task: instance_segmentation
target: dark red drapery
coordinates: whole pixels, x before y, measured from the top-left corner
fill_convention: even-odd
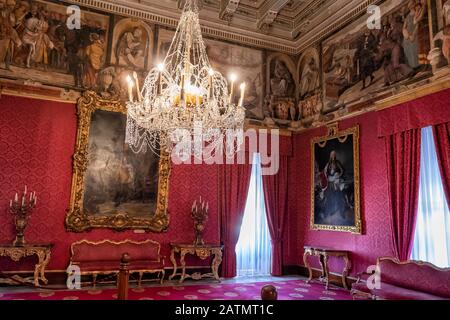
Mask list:
[[[285,218],[287,214],[288,194],[288,157],[281,155],[279,165],[279,172],[275,175],[264,175],[263,178],[265,205],[269,230],[272,242],[272,275],[277,276],[282,275],[283,259],[282,248],[285,222]]]
[[[398,258],[402,261],[409,260],[412,249],[418,205],[421,138],[421,129],[413,129],[408,131],[397,133],[385,137],[388,174],[389,188],[390,222],[392,238],[393,250]]]
[[[398,105],[394,107],[377,112],[378,124],[378,136],[383,137],[410,130],[450,122],[450,89],[448,89]]]
[[[445,123],[433,126],[433,130],[437,156],[441,174],[445,193],[446,194],[447,202],[450,207],[450,122]]]
[[[238,240],[247,198],[252,168],[250,164],[243,164],[239,165],[235,165],[223,165],[219,166],[219,206],[221,221],[221,239],[224,245],[224,252],[222,266],[222,276],[226,278],[236,277],[236,255],[235,250]]]

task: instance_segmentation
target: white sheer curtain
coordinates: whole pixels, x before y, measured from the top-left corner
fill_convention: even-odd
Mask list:
[[[450,267],[450,214],[444,191],[437,159],[433,134],[431,126],[422,130],[421,158],[419,200],[418,214],[412,255],[412,259],[417,260],[426,261],[440,267]]]
[[[238,242],[236,247],[237,261],[237,270],[238,276],[250,276],[269,275],[271,270],[271,241],[267,222],[264,199],[263,184],[261,170],[260,154],[255,154],[253,160],[252,174],[250,184],[243,221]]]

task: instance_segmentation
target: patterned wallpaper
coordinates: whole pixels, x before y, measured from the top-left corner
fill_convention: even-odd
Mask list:
[[[26,233],[26,240],[35,243],[54,243],[53,256],[48,270],[64,270],[69,260],[69,248],[71,243],[81,239],[97,240],[106,239],[119,240],[127,238],[137,240],[152,239],[162,243],[162,254],[169,256],[169,242],[192,242],[193,236],[190,209],[194,200],[201,195],[210,202],[210,215],[205,240],[212,242],[219,242],[219,224],[217,210],[217,166],[180,165],[173,168],[170,186],[169,207],[171,218],[169,230],[163,234],[136,234],[132,231],[120,232],[105,230],[96,230],[89,233],[78,234],[66,232],[64,225],[65,212],[68,207],[71,187],[72,158],[76,136],[76,122],[75,105],[7,96],[3,95],[0,100],[0,243],[10,243],[14,237],[12,216],[7,212],[8,200],[26,184],[31,189],[36,190],[39,200]],[[361,210],[363,225],[363,236],[337,232],[313,231],[309,230],[310,208],[310,142],[313,137],[326,134],[324,129],[315,129],[294,137],[294,152],[290,159],[288,225],[284,246],[284,265],[302,265],[303,245],[319,245],[351,250],[353,264],[352,275],[364,271],[367,266],[375,263],[377,257],[391,255],[387,197],[387,182],[383,140],[377,138],[377,114],[369,113],[340,123],[341,130],[359,123],[361,134],[360,156],[361,176]],[[331,272],[341,272],[342,262],[331,260]],[[1,265],[18,271],[18,267],[0,258]],[[31,271],[33,261],[22,267]],[[166,258],[166,265],[171,265]]]
[[[171,218],[170,227],[165,234],[136,234],[132,231],[118,232],[107,230],[97,230],[87,233],[78,234],[66,232],[64,224],[65,213],[69,204],[72,174],[72,158],[76,137],[76,120],[75,105],[41,100],[34,100],[3,95],[0,100],[0,243],[10,243],[14,239],[13,220],[7,209],[9,200],[26,185],[37,193],[38,203],[25,234],[25,239],[30,243],[55,243],[51,261],[48,270],[64,270],[67,266],[70,256],[69,252],[70,244],[81,239],[88,239],[93,241],[105,239],[120,240],[127,239],[140,240],[151,239],[162,243],[162,254],[169,257],[169,242],[191,242],[194,238],[190,212],[193,201],[201,195],[209,202],[210,215],[204,240],[211,242],[219,242],[219,224],[217,212],[217,166],[182,165],[173,167],[170,186],[169,209]],[[11,264],[6,258],[0,258],[1,269],[19,270],[18,265]],[[22,265],[23,270],[33,270],[33,257],[29,262]],[[168,257],[165,264],[170,265]]]
[[[340,129],[345,129],[360,124],[360,144],[361,208],[363,228],[363,235],[355,235],[347,233],[310,230],[310,210],[311,160],[310,142],[313,137],[326,135],[326,129],[322,128],[309,131],[304,134],[295,136],[294,148],[294,156],[290,165],[292,171],[289,182],[289,225],[297,226],[289,229],[288,240],[285,244],[284,265],[303,265],[303,245],[313,245],[348,250],[352,252],[351,257],[353,263],[352,274],[367,270],[367,266],[375,264],[378,257],[392,255],[388,214],[388,195],[384,141],[377,138],[377,114],[373,112],[358,117],[340,122]],[[331,272],[342,272],[343,264],[341,260],[330,259]],[[319,263],[313,263],[314,267],[319,267]],[[312,257],[311,262],[318,260]]]

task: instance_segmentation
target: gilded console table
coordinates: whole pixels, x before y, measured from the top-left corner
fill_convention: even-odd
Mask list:
[[[332,249],[320,247],[304,246],[304,256],[303,258],[305,266],[308,268],[309,276],[307,282],[311,281],[313,277],[312,273],[312,269],[308,261],[308,256],[318,256],[322,269],[322,275],[320,278],[321,281],[325,283],[326,290],[328,290],[329,284],[329,275],[328,258],[331,256],[343,258],[345,264],[342,275],[342,283],[345,289],[349,289],[346,279],[351,268],[351,262],[349,256],[349,251]]]
[[[222,255],[223,245],[209,245],[177,244],[171,243],[171,254],[170,259],[173,265],[173,274],[169,278],[171,281],[175,276],[180,275],[181,277],[179,281],[181,284],[186,278],[191,278],[195,280],[199,280],[203,278],[212,278],[220,281],[218,270],[222,261]],[[198,257],[203,260],[205,260],[213,256],[214,256],[211,266],[211,273],[201,274],[200,273],[188,274],[186,272],[186,267],[185,256],[188,254],[193,255]],[[179,254],[182,273],[178,273],[178,267],[176,258],[176,254]]]
[[[21,281],[28,282],[34,284],[34,286],[39,287],[41,281],[45,284],[49,283],[45,276],[45,270],[50,260],[52,244],[41,245],[27,244],[23,246],[15,246],[11,244],[0,244],[0,257],[6,257],[10,258],[13,262],[19,262],[23,258],[30,256],[37,256],[38,262],[35,266],[34,277],[30,278],[33,280],[27,279],[23,279],[17,276],[13,277]],[[11,279],[0,279],[0,283],[12,284],[16,284],[18,283]]]

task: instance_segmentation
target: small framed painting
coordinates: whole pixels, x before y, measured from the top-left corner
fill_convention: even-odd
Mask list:
[[[359,125],[343,131],[338,131],[337,123],[329,127],[328,135],[323,137],[314,138],[311,143],[311,153],[312,163],[311,176],[312,180],[311,193],[311,229],[316,230],[323,230],[349,232],[360,234],[362,233],[360,210],[360,186],[359,163]]]

